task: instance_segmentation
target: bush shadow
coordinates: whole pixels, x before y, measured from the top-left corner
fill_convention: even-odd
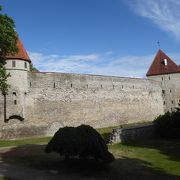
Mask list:
[[[1,159],[3,162],[11,164],[16,164],[38,170],[51,173],[52,172],[56,172],[56,175],[60,177],[61,175],[69,177],[78,177],[84,179],[90,178],[114,180],[123,179],[180,179],[178,176],[169,175],[161,169],[153,168],[151,164],[145,161],[139,159],[131,158],[124,157],[115,159],[112,163],[106,164],[100,163],[92,159],[80,160],[76,158],[71,159],[66,161],[56,153],[46,154],[44,151],[45,145],[25,145],[12,148],[7,151],[0,153]]]

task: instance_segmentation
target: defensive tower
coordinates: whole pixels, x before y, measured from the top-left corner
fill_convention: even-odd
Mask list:
[[[159,49],[148,71],[146,75],[148,78],[149,79],[153,79],[159,82],[160,82],[162,89],[162,94],[164,101],[163,103],[164,105],[165,112],[174,110],[174,108],[178,106],[178,103],[180,103],[180,67],[169,57],[160,49]]]
[[[5,67],[10,74],[11,75],[8,79],[8,84],[10,84],[10,87],[6,101],[6,113],[7,120],[13,116],[14,115],[16,115],[22,118],[24,118],[25,106],[24,107],[25,99],[26,95],[28,91],[28,85],[29,87],[28,80],[28,72],[30,71],[30,67],[31,61],[19,37],[18,38],[17,43],[18,53],[14,54],[16,55],[11,55],[7,56],[6,63]]]

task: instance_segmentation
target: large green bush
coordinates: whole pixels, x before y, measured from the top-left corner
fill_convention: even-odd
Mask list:
[[[180,139],[180,108],[176,108],[176,110],[172,112],[168,112],[163,115],[161,115],[157,118],[155,119],[154,123],[156,127],[157,132],[161,137],[170,138],[176,138]]]
[[[85,158],[92,157],[98,160],[98,159],[104,162],[110,162],[114,159],[113,155],[109,152],[108,153],[108,148],[106,144],[100,134],[94,129],[90,126],[86,125],[80,125],[82,126],[74,127],[68,127],[60,128],[55,134],[48,144],[45,149],[45,152],[51,152],[53,151],[58,153],[68,158],[72,156],[77,156],[80,158]]]

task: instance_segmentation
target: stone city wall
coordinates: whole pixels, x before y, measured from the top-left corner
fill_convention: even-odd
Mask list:
[[[113,126],[130,123],[139,122],[151,121],[160,114],[164,113],[162,90],[159,84],[153,80],[133,78],[126,78],[105,76],[59,73],[29,73],[28,82],[28,90],[24,92],[16,89],[16,94],[17,104],[14,104],[12,100],[13,96],[11,89],[7,99],[7,108],[8,116],[13,115],[18,108],[18,115],[22,115],[25,121],[20,121],[16,119],[11,119],[6,123],[3,122],[3,113],[0,109],[1,129],[0,138],[13,138],[36,135],[52,135],[59,127],[66,126],[76,126],[80,124],[88,124],[96,128],[103,127]],[[2,97],[0,103],[0,107],[4,106]]]

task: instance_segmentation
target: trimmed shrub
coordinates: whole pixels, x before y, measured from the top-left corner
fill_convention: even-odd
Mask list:
[[[179,140],[180,136],[180,109],[178,108],[176,108],[176,111],[172,112],[168,112],[163,115],[161,115],[157,118],[155,119],[154,123],[156,127],[157,131],[157,135],[158,133],[161,137],[170,138],[178,138]]]
[[[86,125],[80,125],[82,126],[74,127],[68,127],[60,128],[55,134],[48,144],[45,149],[45,152],[56,152],[62,155],[66,157],[64,158],[68,158],[72,156],[77,156],[80,158],[87,158],[92,157],[98,160],[98,159],[104,162],[110,162],[114,160],[114,158],[112,154],[108,151],[108,148],[106,144],[100,134],[94,129],[90,126]]]

